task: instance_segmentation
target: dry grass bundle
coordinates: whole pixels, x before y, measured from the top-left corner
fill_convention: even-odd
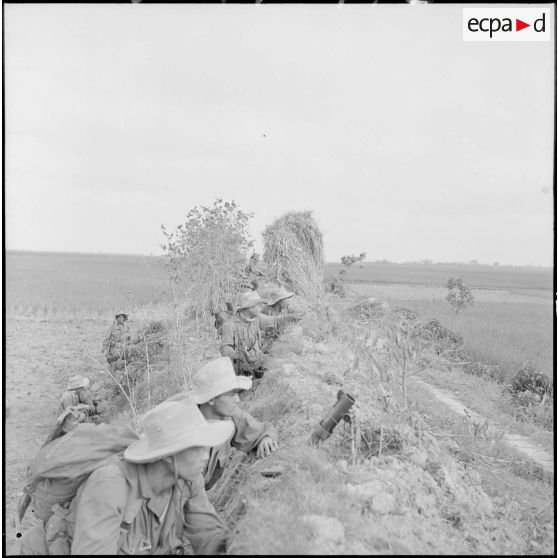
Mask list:
[[[267,226],[263,233],[264,247],[263,260],[270,270],[273,281],[283,285],[305,298],[314,306],[321,310],[325,309],[323,282],[324,260],[322,235],[310,211],[288,212]]]

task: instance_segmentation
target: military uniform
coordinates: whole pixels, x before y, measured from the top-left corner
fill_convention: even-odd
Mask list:
[[[88,405],[90,409],[77,410],[67,415],[62,424],[62,431],[66,433],[73,429],[78,423],[89,422],[90,414],[96,410],[92,400],[84,390],[67,390],[61,397],[59,404],[60,411],[63,412],[69,408],[79,405]]]
[[[265,357],[262,348],[262,328],[278,328],[281,323],[291,316],[267,316],[260,314],[257,318],[248,319],[237,313],[233,318],[222,325],[222,334],[220,354],[232,358],[236,374],[245,374],[257,376],[264,366]]]
[[[278,436],[277,430],[270,424],[260,422],[247,412],[240,410],[234,415],[231,418],[236,429],[227,442],[219,446],[211,448],[209,460],[204,475],[205,487],[207,491],[215,484],[222,474],[231,452],[231,447],[248,454],[255,453],[260,442],[267,436],[277,442]]]
[[[196,554],[212,554],[224,550],[226,538],[226,528],[207,498],[201,475],[195,482],[179,481],[180,490],[175,486],[161,494],[154,494],[150,487],[150,479],[144,465],[128,463],[121,460],[116,463],[97,469],[80,489],[71,506],[75,516],[75,526],[71,548],[73,554],[176,554],[183,545],[184,536],[192,546]]]
[[[128,363],[134,360],[137,356],[137,351],[132,345],[132,340],[129,325],[114,323],[109,329],[103,342],[103,349],[105,352],[108,363],[115,369],[124,368],[124,362]]]

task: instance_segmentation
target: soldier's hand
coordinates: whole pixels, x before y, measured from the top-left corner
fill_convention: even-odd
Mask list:
[[[265,457],[270,454],[277,449],[277,443],[269,436],[267,436],[262,439],[257,448],[256,457],[261,458]]]

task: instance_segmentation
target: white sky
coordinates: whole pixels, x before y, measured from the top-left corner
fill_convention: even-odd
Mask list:
[[[327,260],[338,260],[342,254],[368,252],[368,259],[501,262],[510,264],[553,265],[553,199],[552,193],[554,41],[475,43],[462,41],[462,7],[454,5],[303,5],[5,4],[4,8],[5,72],[5,240],[7,249],[158,254],[163,240],[159,225],[175,228],[194,205],[211,205],[215,198],[234,199],[243,210],[256,212],[250,229],[257,240],[266,224],[288,210],[312,209],[323,233]]]

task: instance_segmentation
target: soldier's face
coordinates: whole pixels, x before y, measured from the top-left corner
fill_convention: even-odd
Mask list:
[[[240,399],[237,390],[232,390],[217,397],[213,399],[213,407],[215,412],[219,415],[223,417],[230,417],[238,411],[238,406]]]
[[[116,317],[116,320],[117,324],[122,325],[124,323],[125,319],[123,315],[120,315]]]
[[[204,473],[206,465],[209,459],[209,447],[193,447],[176,454],[176,460],[177,476],[182,479],[192,481],[196,479],[199,475]]]
[[[247,309],[248,314],[253,318],[253,317],[257,317],[261,312],[262,304],[258,304],[256,305],[251,307]]]

